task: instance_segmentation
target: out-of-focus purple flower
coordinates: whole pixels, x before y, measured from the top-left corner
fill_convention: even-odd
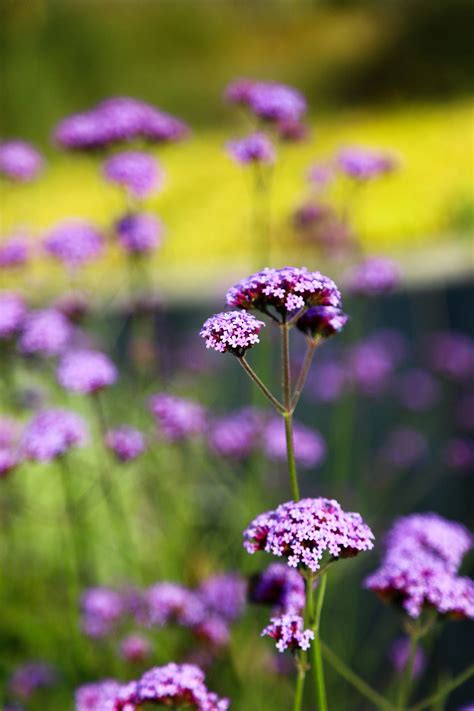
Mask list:
[[[13,181],[22,182],[28,182],[36,178],[41,171],[44,165],[43,159],[36,149],[35,149],[27,142],[19,140],[11,140],[0,143],[0,174]]]
[[[230,640],[230,631],[228,623],[224,618],[211,613],[202,618],[198,623],[193,626],[193,633],[197,639],[203,642],[213,648],[221,648],[227,646]]]
[[[428,451],[428,445],[426,439],[422,433],[411,427],[405,426],[399,426],[390,432],[382,449],[382,454],[385,460],[395,467],[402,469],[412,467],[425,457]]]
[[[348,381],[348,374],[342,364],[332,361],[328,361],[319,364],[317,377],[309,381],[309,392],[318,400],[324,402],[333,402],[340,398],[343,393]]]
[[[69,322],[62,313],[55,309],[51,308],[32,312],[27,316],[23,325],[23,329],[19,341],[19,348],[22,353],[28,355],[55,356],[61,354],[69,344],[73,334],[72,328]]]
[[[87,440],[88,434],[86,425],[82,418],[73,412],[59,409],[39,411],[28,423],[24,431],[21,442],[21,450],[26,457],[34,460],[46,462],[63,455],[72,448],[83,446]]]
[[[402,405],[406,408],[417,412],[421,412],[430,409],[435,403],[439,394],[439,388],[436,379],[427,371],[417,368],[412,368],[402,374],[398,377],[394,386],[394,394]]]
[[[470,431],[474,431],[474,391],[462,393],[456,407],[456,419],[459,426],[464,429]]]
[[[32,697],[38,690],[54,686],[57,681],[57,673],[53,666],[44,662],[32,661],[18,666],[13,672],[9,681],[9,687],[12,694],[22,700],[26,701]]]
[[[328,161],[315,163],[310,166],[307,172],[307,178],[310,183],[318,188],[319,190],[325,188],[334,178],[334,165]]]
[[[315,573],[320,567],[320,562],[324,554],[328,553],[333,559],[352,557],[363,551],[373,549],[374,535],[358,513],[345,512],[337,501],[321,498],[307,498],[296,502],[290,501],[281,505],[275,510],[261,514],[244,530],[244,548],[252,554],[258,551],[265,551],[277,556],[286,558],[290,567],[308,569]]]
[[[0,415],[0,448],[7,448],[14,447],[18,442],[21,430],[20,425],[16,420],[10,417]]]
[[[438,372],[454,380],[464,380],[470,378],[474,373],[474,340],[465,334],[452,331],[447,331],[434,334],[431,339],[430,347],[431,363],[433,368]]]
[[[149,659],[152,653],[152,646],[149,639],[140,634],[130,634],[123,639],[120,644],[120,653],[123,659],[134,664],[140,664]]]
[[[410,639],[407,637],[400,637],[393,642],[390,651],[390,660],[397,674],[402,674],[407,666],[410,650]],[[417,678],[422,674],[426,666],[426,656],[423,650],[419,647],[418,647],[415,654],[412,671],[412,678]]]
[[[349,377],[354,383],[358,389],[368,396],[375,396],[384,391],[388,384],[395,367],[392,353],[376,338],[372,338],[354,345],[348,353],[348,357],[347,368]]]
[[[309,127],[299,120],[292,118],[288,118],[277,122],[276,129],[278,136],[282,141],[289,142],[299,142],[308,139],[310,132]]]
[[[333,214],[331,207],[323,203],[306,202],[293,212],[293,223],[296,228],[302,230],[307,230],[310,228],[319,227],[327,221]]]
[[[351,178],[362,181],[369,180],[393,171],[396,167],[396,162],[393,156],[383,152],[361,147],[354,146],[341,149],[337,157],[337,162],[340,169],[344,174]]]
[[[349,319],[349,316],[343,312],[340,308],[329,306],[315,306],[308,309],[297,321],[296,325],[298,329],[311,339],[326,338],[341,332]]]
[[[285,267],[280,269],[273,269],[267,268],[242,280],[228,290],[226,297],[228,306],[249,310],[256,309],[266,313],[271,306],[278,313],[283,316],[303,308],[319,305],[341,307],[341,297],[336,285],[331,279],[318,272],[310,272],[305,268]]]
[[[110,633],[113,628],[119,621],[124,613],[124,605],[122,597],[119,593],[109,588],[101,587],[94,587],[86,590],[83,594],[81,600],[81,626],[84,633],[88,636],[95,639],[101,638]]]
[[[321,434],[317,431],[309,428],[299,423],[295,422],[293,426],[294,450],[295,457],[297,461],[302,467],[311,468],[318,466],[324,461],[326,454],[326,444]],[[272,418],[267,424],[263,433],[263,444],[266,455],[269,459],[279,461],[286,461],[287,455],[286,439],[284,425],[283,421],[278,418]]]
[[[76,690],[75,697],[75,711],[115,711],[117,697],[122,685],[118,682],[111,679],[83,685]],[[134,707],[132,706],[126,711],[134,711]]]
[[[272,143],[268,137],[262,133],[255,133],[238,140],[234,140],[227,143],[227,149],[229,154],[234,160],[243,165],[254,163],[259,163],[272,164],[275,160],[275,151]]]
[[[208,690],[205,684],[205,676],[201,669],[195,665],[171,663],[161,667],[156,667],[145,673],[137,683],[135,696],[131,701],[138,707],[145,704],[169,706],[178,708],[183,705],[189,705],[197,711],[226,711],[229,706],[229,701],[218,696]],[[127,706],[118,706],[125,711]]]
[[[22,298],[16,293],[9,291],[0,291],[0,339],[4,339],[11,338],[14,334],[18,332],[24,323],[27,312],[26,306]]]
[[[127,426],[121,426],[108,432],[106,436],[106,445],[116,456],[119,461],[126,462],[134,460],[144,452],[145,448],[145,440],[143,434],[137,429]]]
[[[83,351],[72,351],[65,354],[59,364],[57,371],[57,380],[62,387],[70,391],[85,394],[94,394],[114,384],[119,376],[116,367],[106,354],[97,351],[85,350]]]
[[[248,349],[252,348],[256,344],[260,342],[259,334],[265,323],[257,319],[252,315],[244,311],[232,311],[218,313],[207,319],[200,331],[200,335],[206,342],[206,348],[210,348],[222,353],[228,352],[238,357],[242,357]]]
[[[29,242],[27,237],[21,233],[15,233],[0,243],[0,269],[4,269],[22,266],[27,263],[29,256]]]
[[[250,109],[256,116],[262,119],[278,123],[286,121],[299,121],[307,108],[305,99],[298,91],[285,85],[274,82],[255,81],[247,79],[238,79],[230,84],[225,90],[225,97],[229,102],[243,105]]]
[[[230,83],[226,88],[224,94],[224,98],[231,103],[247,105],[249,102],[252,90],[255,83],[255,80],[240,78]]]
[[[17,453],[12,449],[0,446],[0,479],[5,477],[12,472],[19,463],[19,457]]]
[[[167,582],[161,582],[152,586],[146,591],[145,596],[146,605],[148,610],[148,619],[150,624],[154,625],[163,626],[170,623],[174,623],[189,626],[196,624],[202,620],[204,611],[204,607],[198,595],[180,584]]]
[[[444,454],[444,460],[446,464],[450,469],[470,471],[474,466],[474,442],[464,438],[453,438],[447,442]]]
[[[107,180],[124,188],[134,197],[142,199],[155,192],[161,187],[163,180],[163,173],[158,163],[152,156],[147,153],[138,151],[127,151],[114,155],[105,162],[103,168],[103,174]]]
[[[208,432],[208,442],[211,448],[219,455],[239,460],[247,458],[257,446],[263,423],[261,413],[251,408],[244,408],[234,413],[211,421]]]
[[[394,291],[399,285],[401,281],[401,271],[399,265],[391,259],[383,257],[368,257],[364,261],[348,270],[345,277],[345,282],[349,290],[354,294],[366,296],[374,296],[388,294]]]
[[[153,215],[149,213],[132,213],[124,216],[115,225],[119,243],[125,251],[134,254],[149,253],[156,249],[161,243],[164,230],[162,223]]]
[[[285,614],[280,617],[275,617],[271,618],[271,623],[262,631],[261,636],[269,636],[276,640],[276,646],[279,652],[283,652],[287,650],[294,651],[298,649],[306,650],[309,649],[311,642],[314,638],[314,632],[309,629],[304,630],[304,620],[300,615],[292,614]]]
[[[305,586],[303,577],[295,570],[282,563],[273,563],[265,570],[251,579],[249,597],[251,602],[272,606],[276,615],[287,614],[301,614],[305,604]]]
[[[236,620],[242,613],[245,605],[247,585],[246,581],[237,573],[221,573],[213,576],[202,582],[198,589],[198,594],[208,610],[228,622]]]
[[[103,249],[103,238],[100,232],[91,224],[81,219],[69,219],[59,223],[47,233],[44,242],[44,248],[46,252],[65,265],[71,268],[78,268],[100,256]]]
[[[64,315],[71,323],[76,323],[81,321],[86,316],[90,308],[89,298],[83,293],[79,291],[72,291],[63,294],[55,301],[54,308]]]
[[[150,406],[159,428],[161,434],[167,439],[171,441],[177,441],[181,439],[201,434],[205,431],[207,424],[207,414],[205,408],[199,404],[190,400],[176,396],[164,393],[160,393],[150,397]]]

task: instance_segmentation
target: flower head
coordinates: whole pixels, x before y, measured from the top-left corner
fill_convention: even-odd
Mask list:
[[[401,273],[399,265],[391,259],[380,257],[369,257],[359,264],[351,268],[346,275],[346,279],[349,290],[355,294],[370,296],[374,296],[391,293],[398,287],[401,281]]]
[[[439,394],[439,387],[437,381],[429,372],[419,368],[411,368],[398,377],[394,389],[394,393],[401,405],[410,410],[417,412],[421,412],[430,409],[435,403]]]
[[[0,269],[4,269],[22,266],[28,261],[29,255],[29,243],[27,237],[21,233],[15,233],[0,243]]]
[[[149,213],[132,213],[124,216],[115,225],[119,243],[125,251],[134,254],[147,253],[151,252],[159,246],[161,242],[164,229],[162,223],[153,215]]]
[[[171,663],[161,667],[155,667],[144,674],[138,682],[134,701],[137,707],[147,703],[178,707],[186,704],[197,711],[226,711],[229,705],[228,700],[219,698],[216,694],[208,690],[205,684],[205,675],[199,667],[191,664],[177,664]]]
[[[258,117],[265,120],[278,123],[284,121],[298,121],[306,111],[306,102],[303,96],[296,90],[291,87],[274,82],[253,81],[246,79],[240,79],[231,83],[227,88],[225,94],[226,99],[230,102],[244,105],[248,108]]]
[[[106,636],[121,618],[125,611],[123,598],[119,593],[109,588],[101,587],[94,587],[86,590],[82,596],[81,601],[81,625],[84,632],[87,636],[96,639]]]
[[[19,140],[11,140],[0,143],[0,175],[3,175],[13,181],[20,182],[27,182],[36,178],[43,168],[44,162],[40,154],[29,143]]]
[[[273,607],[276,615],[290,614],[301,614],[305,604],[305,586],[303,577],[295,570],[282,563],[272,563],[263,572],[257,575],[251,580],[249,597],[252,602],[269,605]]]
[[[69,343],[73,332],[70,324],[66,317],[56,309],[51,308],[32,312],[26,317],[19,341],[19,348],[22,353],[28,355],[36,354],[44,356],[56,356],[63,352]]]
[[[5,447],[0,447],[0,479],[5,477],[13,471],[20,461],[18,454],[13,449]]]
[[[142,433],[138,430],[134,428],[126,426],[121,426],[108,432],[106,436],[106,445],[116,456],[119,461],[125,462],[133,460],[140,456],[145,451],[145,441]]]
[[[222,353],[228,352],[239,357],[243,356],[246,350],[252,347],[259,342],[259,332],[266,324],[245,311],[231,311],[218,313],[206,320],[200,332],[200,336],[205,339],[207,348],[211,348]]]
[[[26,306],[22,298],[16,293],[9,291],[0,291],[0,340],[10,338],[19,331],[23,324],[26,317],[27,311]]]
[[[75,711],[115,711],[117,697],[123,686],[113,679],[108,679],[102,681],[83,685],[76,690],[75,699]],[[128,711],[133,711],[134,707],[130,707]]]
[[[160,582],[152,586],[146,591],[145,598],[148,614],[149,623],[153,625],[163,626],[166,624],[175,623],[186,626],[191,626],[201,621],[203,617],[204,608],[199,598],[194,592],[179,584],[168,582]]]
[[[329,306],[314,306],[307,310],[298,320],[296,324],[297,328],[304,333],[311,339],[320,338],[327,338],[341,332],[346,324],[349,318],[340,308]]]
[[[44,243],[44,250],[59,261],[71,268],[78,268],[100,256],[103,249],[103,238],[99,231],[92,225],[82,219],[70,219],[57,224],[46,236]]]
[[[151,410],[158,424],[160,431],[165,438],[171,441],[176,441],[190,436],[202,434],[206,430],[207,418],[206,411],[203,406],[190,400],[176,396],[162,393],[151,396],[150,402]]]
[[[383,152],[361,147],[353,146],[342,149],[338,155],[337,160],[340,170],[349,177],[356,180],[365,181],[393,171],[396,166],[396,162],[392,156]]]
[[[247,584],[245,580],[237,573],[221,573],[208,578],[201,583],[197,592],[206,609],[227,622],[231,622],[237,619],[242,613],[245,605]]]
[[[219,455],[233,459],[240,460],[247,458],[257,446],[263,423],[261,413],[249,407],[214,420],[210,423],[207,436],[210,447]]]
[[[269,138],[264,133],[254,133],[242,139],[228,142],[227,147],[230,156],[237,162],[243,165],[254,163],[259,163],[272,164],[275,159],[275,150]]]
[[[22,451],[27,458],[46,462],[63,455],[72,448],[83,446],[87,439],[87,429],[84,421],[74,412],[58,409],[51,409],[38,412],[27,425],[22,436],[21,447]]]
[[[49,664],[43,662],[31,661],[16,667],[11,676],[9,683],[9,687],[12,693],[17,697],[25,701],[31,698],[37,690],[53,686],[57,680],[57,674],[55,669]]]
[[[152,646],[149,640],[141,634],[130,634],[123,639],[120,644],[120,653],[123,659],[131,663],[142,663],[152,655]]]
[[[117,369],[108,356],[98,351],[86,350],[82,351],[72,351],[64,355],[57,369],[57,378],[60,385],[67,390],[74,392],[86,394],[92,394],[112,385],[116,382],[118,375]]]
[[[341,296],[334,282],[329,278],[318,272],[310,272],[305,268],[285,267],[280,269],[273,269],[267,268],[240,281],[227,292],[226,299],[229,306],[247,310],[256,309],[265,312],[271,307],[281,316],[285,316],[305,307],[320,305],[341,307]]]
[[[358,513],[344,512],[337,501],[321,498],[306,498],[297,502],[291,501],[281,505],[275,510],[261,514],[244,530],[244,546],[251,555],[257,551],[262,550],[277,556],[286,558],[289,566],[307,568],[314,573],[320,568],[320,562],[324,554],[328,553],[332,558],[351,557],[356,555],[361,551],[373,549],[373,533]]]
[[[300,615],[288,613],[281,616],[271,618],[271,624],[264,629],[261,634],[263,636],[269,636],[276,640],[276,646],[279,652],[283,652],[287,650],[294,651],[298,649],[306,650],[309,649],[311,642],[314,638],[314,632],[309,629],[304,630],[304,620]]]
[[[114,155],[105,162],[103,168],[103,174],[107,180],[124,188],[134,197],[142,199],[154,192],[161,186],[163,179],[163,175],[158,163],[154,158],[145,152],[133,151],[127,151]]]
[[[474,373],[474,340],[466,334],[453,331],[436,332],[432,337],[430,343],[430,361],[434,370],[450,379],[462,381],[471,377]]]
[[[297,461],[302,467],[311,468],[319,465],[324,461],[326,454],[326,444],[324,439],[318,431],[309,428],[295,421],[293,427],[294,449],[294,454]],[[266,455],[270,460],[286,462],[287,456],[286,438],[284,424],[281,418],[271,418],[265,426],[263,433],[263,444]]]

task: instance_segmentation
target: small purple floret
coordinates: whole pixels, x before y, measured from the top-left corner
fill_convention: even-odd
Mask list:
[[[218,313],[206,320],[200,332],[200,336],[206,341],[206,348],[211,348],[222,353],[228,352],[238,357],[242,357],[246,351],[259,342],[259,332],[266,324],[245,311],[231,311]]]

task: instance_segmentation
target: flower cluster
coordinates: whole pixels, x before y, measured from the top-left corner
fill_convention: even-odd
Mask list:
[[[124,462],[132,461],[141,455],[145,449],[145,440],[143,434],[138,430],[134,428],[126,426],[121,426],[107,432],[105,443],[108,448],[113,452],[119,461]]]
[[[0,174],[13,181],[18,182],[27,182],[32,180],[38,176],[42,169],[44,164],[42,157],[30,144],[20,140],[11,140],[0,143]]]
[[[16,293],[9,291],[0,291],[0,339],[5,339],[10,338],[19,331],[23,324],[27,313],[26,306],[22,298]]]
[[[256,448],[260,441],[263,424],[262,414],[257,410],[247,407],[223,417],[213,419],[209,424],[207,436],[208,443],[212,450],[222,456],[238,460],[246,459]]]
[[[43,356],[56,356],[63,352],[68,345],[72,336],[72,329],[70,324],[66,317],[56,309],[50,308],[29,313],[25,320],[19,342],[20,351],[24,354],[29,355],[35,354]]]
[[[274,82],[253,81],[246,79],[240,79],[231,83],[226,89],[225,96],[229,102],[244,105],[259,118],[271,122],[299,121],[306,111],[307,107],[304,97],[296,90],[285,85]]]
[[[266,324],[245,311],[231,311],[216,314],[206,320],[200,332],[200,336],[205,339],[207,348],[211,348],[222,353],[229,352],[238,357],[242,357],[247,350],[259,342],[259,335],[260,331]]]
[[[465,334],[454,331],[445,331],[437,333],[432,337],[430,345],[430,358],[432,366],[437,372],[455,381],[462,381],[471,378],[474,374],[474,340]]]
[[[228,142],[227,147],[230,156],[238,163],[245,165],[252,163],[272,164],[275,160],[275,150],[269,138],[264,133],[255,133],[239,140],[235,140]]]
[[[164,112],[142,101],[127,97],[115,97],[101,102],[91,110],[70,116],[60,122],[55,131],[55,140],[61,147],[71,150],[86,151],[104,149],[117,144],[143,139],[152,143],[175,142],[187,136],[188,130],[184,123]]]
[[[307,336],[312,339],[321,338],[327,338],[341,332],[346,324],[349,318],[340,308],[329,306],[315,306],[308,309],[298,320],[296,324],[297,328]]]
[[[142,663],[152,655],[152,646],[149,640],[141,634],[130,634],[123,639],[120,645],[120,653],[123,659],[128,662],[136,664],[138,663]]]
[[[276,640],[276,646],[279,652],[283,652],[286,650],[294,651],[298,649],[305,650],[309,649],[311,642],[314,638],[314,632],[309,629],[304,630],[304,620],[300,615],[292,614],[285,614],[280,617],[275,617],[271,618],[270,623],[261,633],[262,636],[269,636]]]
[[[391,293],[399,286],[401,279],[401,274],[399,265],[391,259],[382,257],[370,257],[354,267],[350,268],[346,276],[347,285],[352,293],[367,296],[374,296]]]
[[[72,351],[64,355],[57,369],[57,378],[60,385],[67,390],[74,392],[85,394],[93,394],[107,387],[112,385],[116,382],[118,375],[117,369],[108,356],[100,352],[89,350],[82,351]]]
[[[249,597],[251,602],[272,606],[275,615],[280,616],[286,614],[301,614],[305,604],[305,589],[304,580],[300,574],[295,570],[282,563],[274,563],[251,580],[249,592]]]
[[[103,167],[103,174],[107,180],[124,188],[134,197],[142,200],[155,191],[161,186],[163,179],[163,174],[157,161],[147,153],[138,151],[128,151],[113,155],[107,160]]]
[[[26,236],[19,232],[12,235],[0,243],[0,269],[3,269],[17,267],[24,265],[28,260],[29,256],[29,242]]]
[[[32,661],[23,664],[15,668],[9,680],[9,688],[13,695],[25,701],[31,698],[37,690],[53,686],[57,680],[57,674],[55,669],[50,665],[43,662]]]
[[[125,610],[123,598],[121,594],[109,588],[102,587],[88,588],[82,596],[81,603],[81,623],[84,633],[88,636],[95,639],[105,637],[120,619]]]
[[[71,219],[62,222],[55,226],[46,236],[44,243],[45,251],[64,264],[71,268],[78,268],[100,256],[103,248],[103,238],[99,231],[92,225],[82,219]]]
[[[286,559],[290,567],[310,569],[314,573],[320,568],[320,562],[326,552],[333,559],[356,556],[361,551],[373,549],[374,535],[358,513],[345,512],[337,501],[323,498],[307,498],[296,502],[292,501],[282,504],[275,510],[261,514],[244,530],[244,547],[251,554],[261,550]]]
[[[170,441],[176,441],[196,435],[202,434],[205,431],[207,422],[207,414],[205,409],[197,403],[187,399],[164,393],[160,393],[153,395],[150,399],[150,406],[159,428],[160,434]]]
[[[365,181],[393,171],[396,166],[396,162],[392,156],[382,152],[362,147],[353,146],[341,149],[337,157],[337,162],[340,170],[350,178],[361,181]]]
[[[273,269],[267,268],[240,281],[227,292],[226,299],[229,306],[248,310],[253,309],[259,310],[265,313],[271,307],[283,317],[303,308],[319,305],[341,307],[341,296],[334,282],[329,278],[318,272],[310,272],[305,268],[286,267],[279,269]]]
[[[435,514],[416,514],[397,520],[386,538],[386,551],[380,568],[367,578],[365,585],[376,593],[383,599],[401,606],[404,611],[413,618],[417,618],[425,607],[434,608],[441,615],[449,615],[453,617],[474,617],[474,583],[470,578],[456,576],[463,555],[473,546],[473,538],[465,528],[459,524],[445,520]]]
[[[85,423],[75,412],[59,409],[52,409],[39,411],[28,423],[23,433],[21,444],[22,451],[27,458],[39,461],[47,462],[63,455],[73,447],[83,446],[87,439],[87,431]]]
[[[149,213],[132,213],[126,215],[118,220],[115,227],[119,242],[122,248],[127,252],[133,254],[141,254],[151,252],[159,246],[161,241],[164,229],[162,223],[153,215]]]

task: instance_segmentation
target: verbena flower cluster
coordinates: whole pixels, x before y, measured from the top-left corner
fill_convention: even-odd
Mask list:
[[[166,439],[170,441],[176,441],[193,436],[203,434],[206,428],[207,422],[207,413],[204,407],[190,400],[176,396],[164,393],[159,393],[154,395],[150,399],[150,407],[157,423],[160,434]]]
[[[248,310],[255,309],[266,313],[271,306],[281,316],[286,316],[305,307],[320,305],[341,308],[341,295],[334,282],[319,272],[310,272],[305,268],[285,267],[280,269],[273,269],[267,268],[240,281],[227,292],[226,299],[229,306]]]
[[[280,557],[285,557],[290,567],[307,569],[315,573],[319,568],[323,556],[326,552],[333,559],[356,556],[359,552],[373,549],[373,533],[358,513],[345,512],[337,501],[323,498],[307,498],[296,502],[292,501],[282,504],[275,510],[261,514],[244,530],[244,546],[248,552],[252,554],[258,551],[264,551]]]
[[[212,419],[209,423],[207,434],[207,440],[211,449],[219,455],[240,461],[250,456],[260,443],[264,419],[263,414],[254,408],[247,407],[222,417]]]
[[[142,433],[138,429],[123,425],[107,432],[105,444],[115,455],[119,461],[124,462],[132,461],[141,455],[145,449],[145,439]]]
[[[61,360],[57,369],[57,378],[60,385],[67,390],[84,394],[93,394],[116,383],[118,372],[114,364],[106,354],[97,351],[85,350],[83,351],[72,351],[65,354]]]
[[[127,252],[133,254],[143,254],[150,253],[160,245],[164,229],[162,223],[153,214],[140,212],[128,214],[118,220],[115,226],[119,244]]]
[[[72,337],[73,332],[70,324],[66,317],[56,309],[50,308],[29,313],[24,322],[22,332],[19,339],[19,348],[22,353],[28,355],[35,354],[45,356],[56,356],[62,353],[68,345]]]
[[[200,336],[205,340],[207,349],[211,348],[221,353],[228,352],[239,357],[243,356],[246,350],[259,343],[259,334],[265,323],[257,319],[252,315],[244,311],[230,311],[216,314],[206,320],[200,332]]]
[[[0,174],[13,181],[18,182],[27,182],[36,178],[43,168],[44,164],[43,159],[36,149],[26,142],[19,140],[11,140],[0,143]]]
[[[455,381],[463,381],[468,380],[474,376],[474,340],[466,334],[453,331],[437,332],[431,339],[429,346],[430,359],[432,367],[439,373],[446,377]]]
[[[279,652],[283,652],[287,650],[294,651],[298,649],[305,650],[309,649],[311,642],[314,638],[314,632],[309,629],[304,629],[304,620],[300,615],[292,614],[285,614],[280,617],[275,617],[271,618],[270,624],[262,631],[261,636],[269,636],[276,640],[276,646]]]
[[[356,146],[351,146],[346,148],[341,149],[337,157],[338,166],[348,177],[362,181],[368,180],[390,172],[394,170],[396,166],[396,162],[392,156],[386,153],[377,150]]]
[[[349,318],[340,308],[329,306],[315,306],[308,309],[298,320],[296,324],[297,328],[310,338],[314,339],[319,337],[326,338],[341,332],[346,324]]]
[[[20,665],[14,669],[9,681],[9,688],[12,694],[24,701],[28,701],[37,690],[52,687],[58,680],[57,673],[53,666],[39,661],[32,661]]]
[[[401,273],[399,265],[391,259],[383,257],[369,257],[359,264],[349,270],[346,276],[347,286],[352,293],[361,295],[372,296],[390,293],[399,286],[401,279]]]
[[[249,598],[251,602],[272,606],[275,616],[281,616],[285,614],[301,614],[305,605],[305,586],[303,577],[295,570],[282,563],[273,563],[251,580],[249,591]]]
[[[23,266],[29,259],[30,247],[28,237],[21,232],[17,232],[8,237],[0,242],[0,269],[4,269]]]
[[[55,130],[54,136],[57,143],[65,149],[83,151],[103,149],[119,144],[143,139],[152,143],[173,142],[184,138],[188,133],[188,129],[182,121],[144,102],[128,97],[116,97],[102,101],[89,111],[69,116],[59,123]]]
[[[114,155],[105,162],[103,168],[103,174],[107,180],[124,188],[134,197],[142,200],[160,188],[163,181],[163,173],[157,161],[147,153],[139,151],[126,151]]]
[[[81,619],[82,628],[85,634],[92,638],[101,638],[110,633],[116,623],[120,620],[126,609],[123,597],[119,592],[105,587],[94,587],[86,590],[82,596],[81,601]]]
[[[255,133],[238,140],[233,140],[227,143],[227,149],[230,156],[237,162],[243,165],[253,163],[272,164],[275,160],[275,150],[271,141],[264,133]]]
[[[417,618],[425,607],[433,608],[441,615],[448,615],[454,617],[474,617],[474,581],[466,577],[459,577],[457,573],[462,557],[473,545],[473,537],[464,527],[457,523],[448,521],[434,514],[415,514],[397,520],[388,534],[385,543],[385,554],[380,568],[366,579],[365,585],[378,594],[381,598],[400,606],[410,617]]]
[[[16,293],[9,291],[0,291],[0,339],[8,339],[15,335],[21,328],[25,319],[27,312],[26,306],[23,299]]]
[[[296,90],[285,85],[274,82],[253,81],[246,79],[240,79],[231,83],[226,89],[225,96],[229,102],[244,105],[259,118],[274,122],[281,122],[290,120],[299,121],[306,111],[307,107],[304,97]]]
[[[86,425],[82,418],[74,412],[61,409],[41,410],[29,421],[24,430],[21,442],[21,449],[25,457],[38,461],[47,462],[65,454],[72,448],[82,446],[86,443],[88,436]]]
[[[99,257],[103,249],[103,238],[100,232],[91,224],[81,219],[70,219],[62,222],[55,226],[45,237],[44,246],[45,251],[64,264],[71,268],[77,268]]]

